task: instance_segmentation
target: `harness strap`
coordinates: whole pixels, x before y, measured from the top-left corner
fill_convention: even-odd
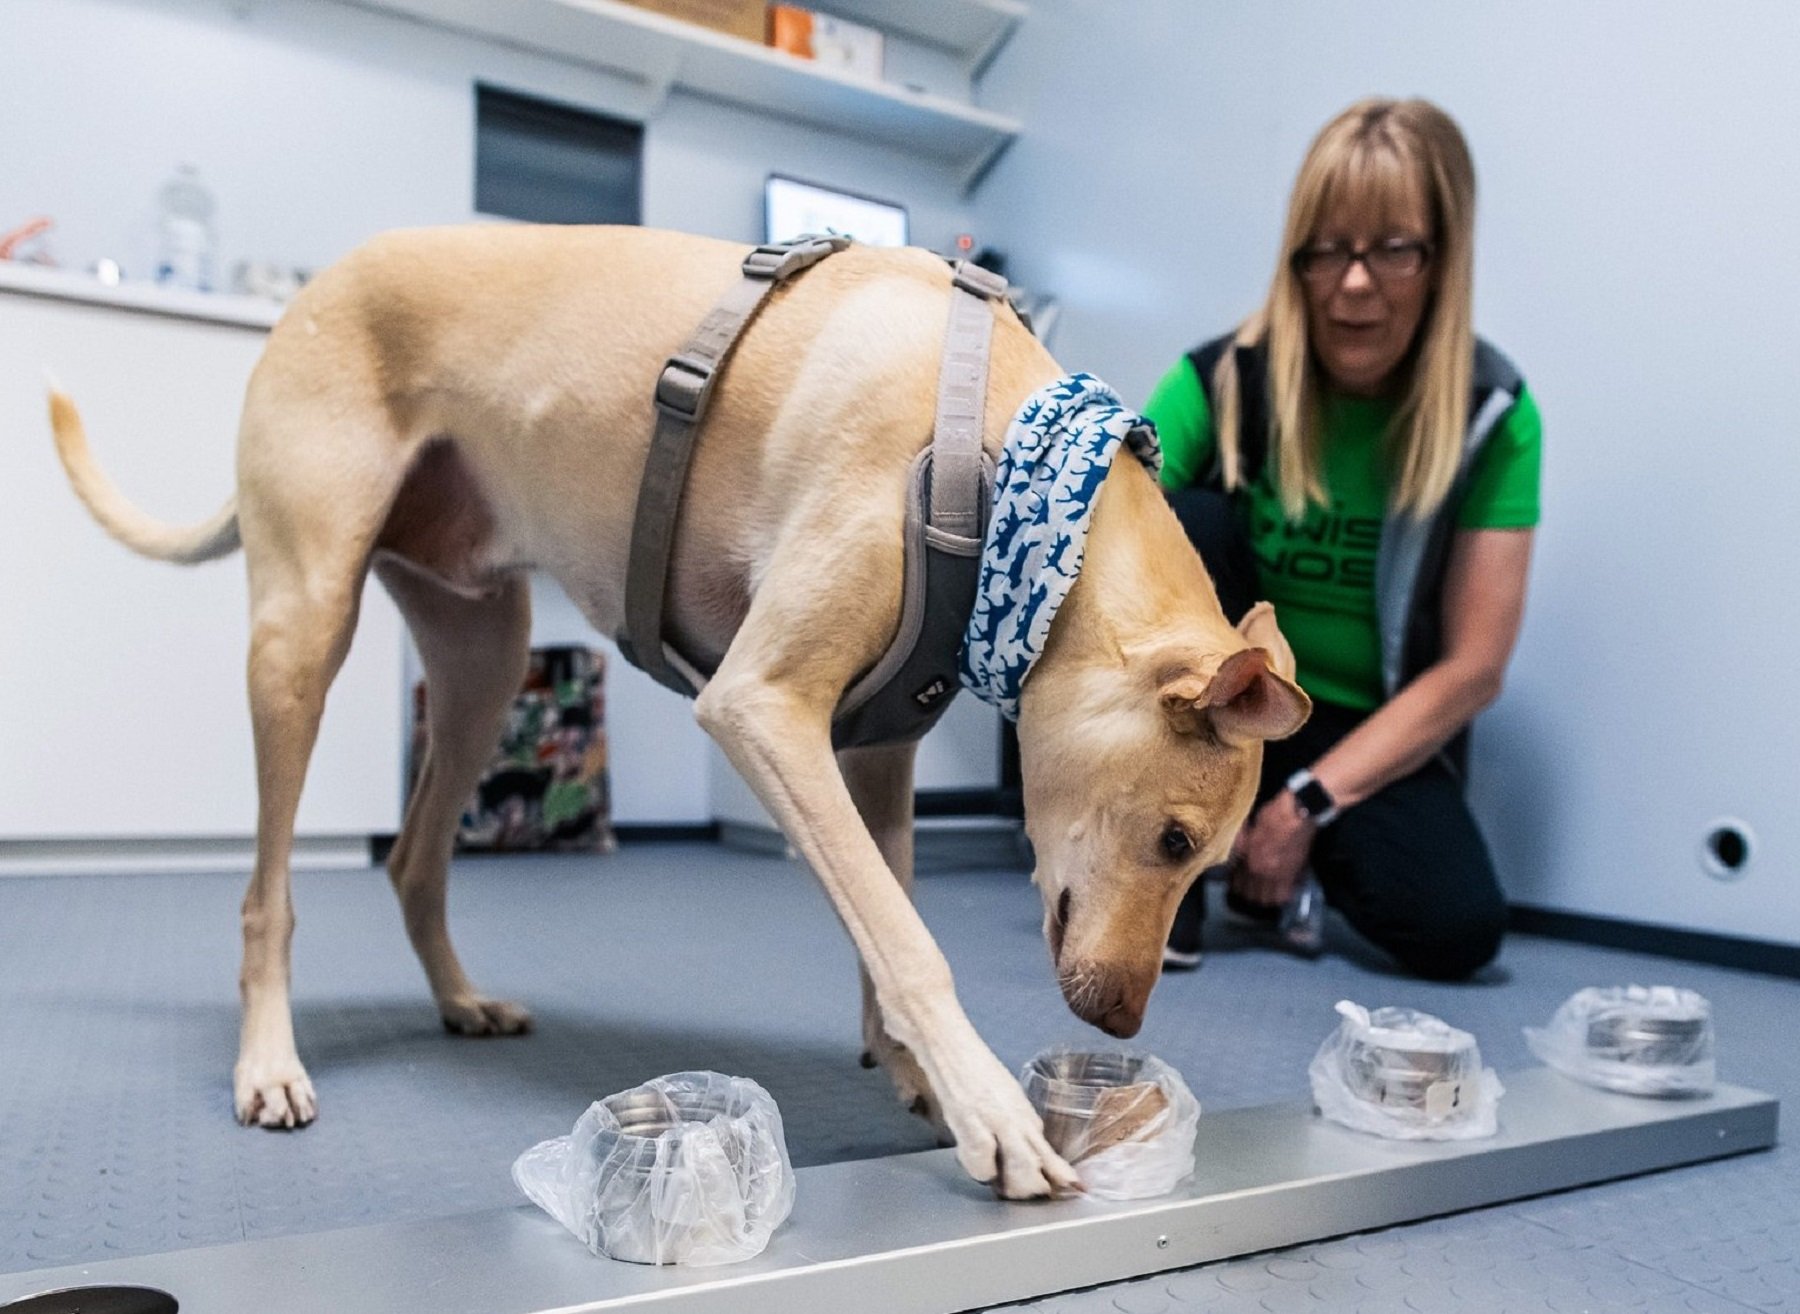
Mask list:
[[[1006,297],[1006,280],[969,262],[955,263],[932,442],[914,461],[908,504],[901,614],[894,639],[881,657],[848,688],[833,715],[833,743],[836,748],[918,739],[934,724],[958,689],[956,670],[963,634],[974,604],[991,489],[991,473],[982,449],[989,353],[995,315],[987,302]]]
[[[935,529],[965,537],[980,538],[984,527],[982,445],[993,312],[987,302],[1006,297],[1006,279],[964,260],[953,266],[953,286],[939,385],[932,448],[932,491],[929,523]]]
[[[844,237],[807,235],[786,243],[756,247],[742,262],[743,278],[719,299],[681,350],[667,360],[655,387],[656,423],[640,484],[627,567],[624,630],[616,639],[625,659],[674,691],[692,697],[699,689],[695,671],[663,642],[665,599],[678,508],[699,429],[709,404],[714,383],[740,336],[777,285],[850,244]]]

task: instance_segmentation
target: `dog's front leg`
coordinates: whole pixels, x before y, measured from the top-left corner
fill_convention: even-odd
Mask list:
[[[901,887],[910,897],[914,858],[914,769],[917,741],[844,750],[838,754],[838,764],[850,794],[883,859]],[[892,1037],[885,1026],[873,982],[866,967],[860,969],[865,1067],[880,1065],[890,1076],[903,1103],[934,1126],[945,1145],[953,1139],[928,1078],[911,1052]]]
[[[697,702],[695,713],[816,872],[854,941],[871,978],[887,1032],[914,1055],[940,1101],[964,1169],[1008,1199],[1038,1197],[1078,1187],[1078,1175],[1045,1141],[1040,1122],[1017,1082],[980,1039],[955,998],[949,966],[865,827],[833,757],[829,725],[832,700],[763,675],[742,644],[736,644]]]

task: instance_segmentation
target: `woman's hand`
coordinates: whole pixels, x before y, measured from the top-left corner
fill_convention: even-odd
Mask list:
[[[1287,903],[1306,864],[1317,826],[1299,814],[1293,795],[1284,789],[1263,805],[1241,831],[1234,847],[1230,887],[1242,898],[1254,904],[1278,908]]]

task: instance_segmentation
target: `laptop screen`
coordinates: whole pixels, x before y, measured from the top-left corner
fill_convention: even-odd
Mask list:
[[[806,233],[838,233],[870,245],[902,246],[908,243],[908,215],[904,206],[813,184],[780,175],[770,175],[765,186],[765,242],[783,242]]]

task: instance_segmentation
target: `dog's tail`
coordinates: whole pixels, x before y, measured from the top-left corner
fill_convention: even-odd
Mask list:
[[[84,426],[73,400],[52,385],[49,398],[49,410],[57,451],[73,490],[97,522],[115,539],[145,557],[191,565],[228,555],[241,545],[235,496],[209,520],[191,527],[174,526],[155,520],[130,503],[102,471],[90,451]]]

